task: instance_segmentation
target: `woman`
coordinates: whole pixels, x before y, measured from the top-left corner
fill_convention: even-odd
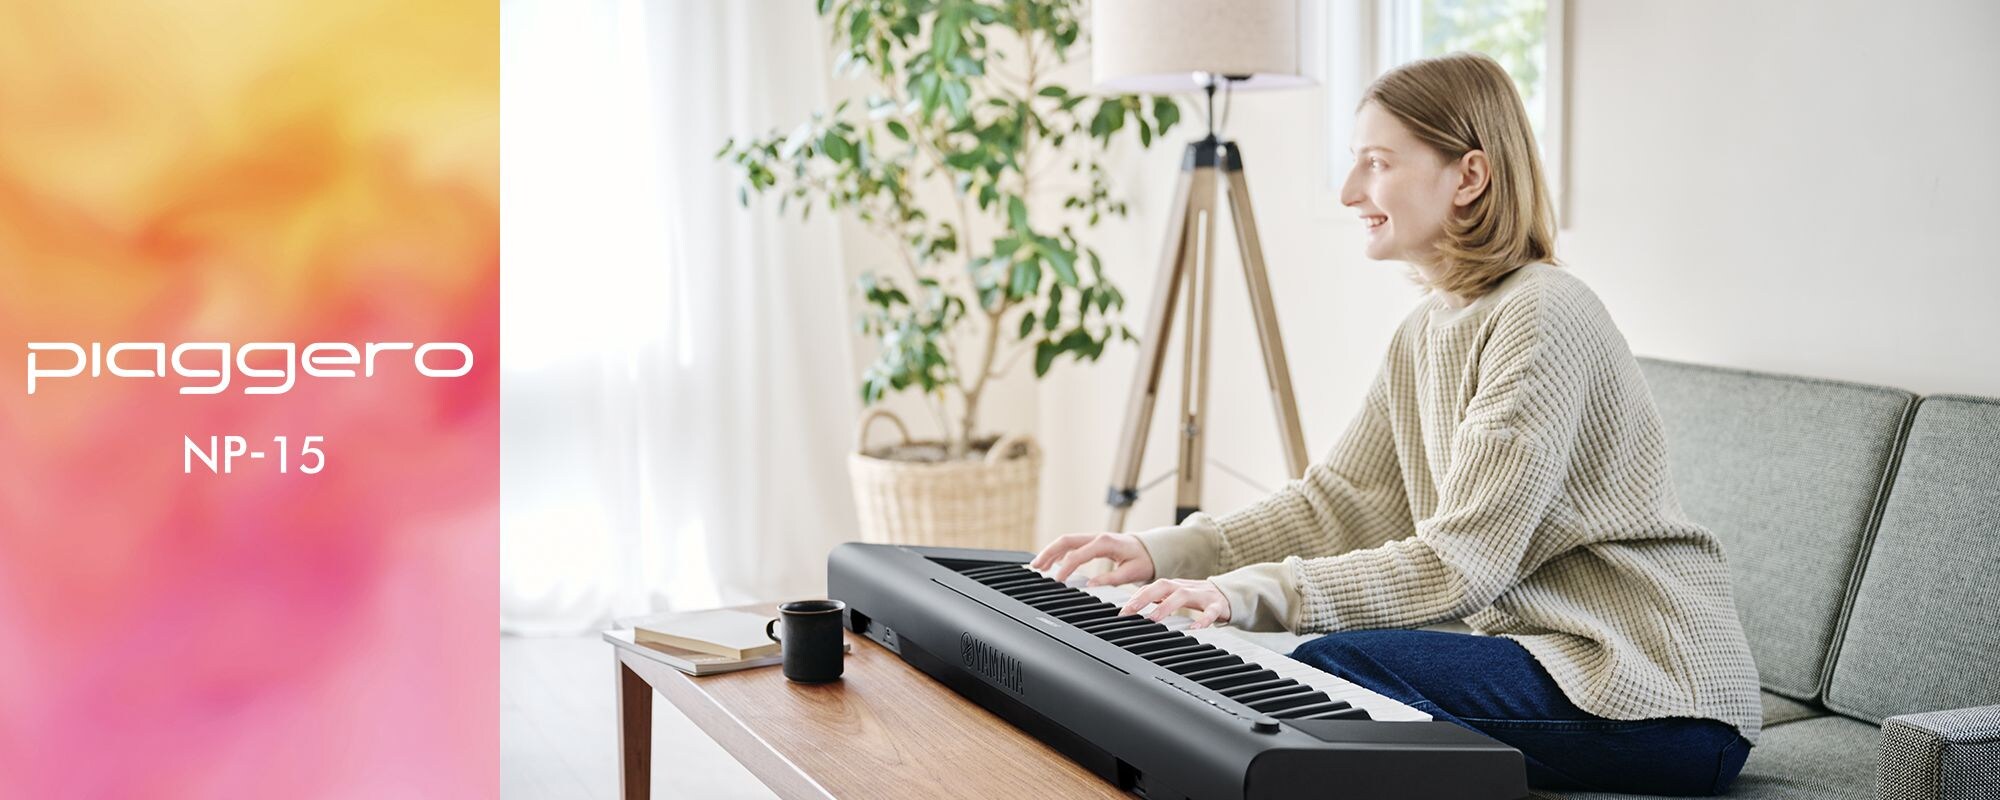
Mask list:
[[[1457,54],[1398,67],[1371,85],[1357,113],[1355,160],[1340,197],[1366,224],[1368,258],[1408,262],[1428,295],[1400,325],[1360,412],[1325,461],[1249,508],[1140,534],[1069,534],[1049,545],[1032,563],[1060,580],[1095,557],[1114,562],[1093,584],[1151,581],[1121,611],[1159,618],[1186,609],[1195,623],[1328,634],[1298,647],[1293,658],[1520,749],[1535,787],[1698,795],[1720,793],[1732,783],[1760,729],[1758,678],[1732,600],[1723,551],[1712,534],[1683,515],[1672,486],[1659,416],[1628,345],[1591,290],[1554,261],[1550,205],[1523,104],[1504,70],[1485,56]],[[1413,629],[1461,619],[1475,635]]]

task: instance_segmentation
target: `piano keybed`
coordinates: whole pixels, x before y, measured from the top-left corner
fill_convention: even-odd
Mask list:
[[[1189,631],[1190,617],[1174,615],[1156,623],[1142,615],[1118,616],[1117,612],[1134,591],[1133,587],[1081,587],[1082,578],[1073,576],[1069,584],[1058,582],[1020,563],[968,566],[959,573],[1076,628],[1215,691],[1254,710],[1281,720],[1340,719],[1391,721],[1430,721],[1428,714],[1231,634],[1225,627]]]

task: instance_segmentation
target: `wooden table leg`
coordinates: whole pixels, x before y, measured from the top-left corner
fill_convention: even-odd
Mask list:
[[[622,662],[614,648],[613,656],[617,682],[620,749],[620,769],[621,797],[627,800],[645,800],[650,797],[650,779],[653,687],[642,677]]]

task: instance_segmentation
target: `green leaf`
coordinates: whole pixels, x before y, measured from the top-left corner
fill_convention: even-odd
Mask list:
[[[1101,139],[1107,139],[1124,125],[1125,117],[1125,106],[1115,98],[1101,102],[1092,120],[1090,130],[1093,137]]]
[[[969,87],[964,81],[953,80],[943,83],[943,92],[947,103],[955,119],[965,120],[969,115]]]
[[[1080,327],[1069,331],[1058,344],[1059,349],[1075,352],[1079,354],[1087,352],[1093,341],[1086,330]]]
[[[945,163],[954,169],[968,171],[977,169],[987,161],[979,151],[951,152],[945,156]]]
[[[1036,315],[1031,309],[1023,316],[1019,329],[1018,338],[1025,339],[1031,334],[1036,322]]]
[[[851,160],[856,154],[852,144],[842,137],[832,132],[828,132],[822,139],[822,147],[829,158],[837,162]]]
[[[1160,133],[1164,134],[1180,120],[1180,111],[1177,104],[1172,98],[1162,96],[1154,99],[1153,115]]]
[[[1037,343],[1036,354],[1035,375],[1039,377],[1046,375],[1054,359],[1061,351],[1053,342],[1045,340]]]
[[[1035,295],[1038,289],[1041,273],[1038,265],[1032,260],[1015,261],[1010,280],[1009,293],[1016,297],[1026,297]]]
[[[911,136],[906,126],[897,121],[891,120],[886,123],[887,130],[897,138],[905,142],[910,141]]]
[[[1018,234],[1027,235],[1029,231],[1028,213],[1024,203],[1019,196],[1008,196],[1008,213],[1013,228]]]
[[[1078,286],[1078,277],[1074,269],[1074,256],[1051,240],[1043,253],[1055,271],[1060,284],[1071,286]]]

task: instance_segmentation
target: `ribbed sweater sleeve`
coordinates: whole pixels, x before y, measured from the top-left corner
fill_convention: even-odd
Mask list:
[[[1411,520],[1386,407],[1387,364],[1368,391],[1362,408],[1324,460],[1309,466],[1305,475],[1250,506],[1220,517],[1202,513],[1191,515],[1184,523],[1138,534],[1154,559],[1157,577],[1205,578],[1248,565],[1277,561],[1288,555],[1330,556],[1409,535]]]

